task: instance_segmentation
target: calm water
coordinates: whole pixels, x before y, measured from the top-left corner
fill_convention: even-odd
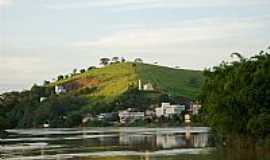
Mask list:
[[[2,139],[1,138],[0,154],[2,159],[17,160],[49,160],[53,159],[62,160],[144,160],[184,160],[221,159],[212,155],[217,150],[211,145],[207,127],[193,127],[191,128],[101,128],[67,129],[39,129],[17,130],[8,130],[8,136]]]

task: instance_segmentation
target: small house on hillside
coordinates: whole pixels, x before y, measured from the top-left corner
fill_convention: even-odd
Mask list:
[[[140,79],[138,82],[138,89],[141,91],[154,91],[154,89],[153,85],[149,82],[145,84],[144,85]]]
[[[153,85],[149,82],[146,84],[144,84],[143,89],[145,91],[154,91],[154,89]]]
[[[55,93],[57,94],[61,94],[66,92],[66,88],[65,90],[64,86],[60,86],[56,85],[55,88]]]

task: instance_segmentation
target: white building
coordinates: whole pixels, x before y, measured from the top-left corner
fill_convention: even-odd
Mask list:
[[[165,116],[166,112],[166,110],[169,106],[170,108],[170,103],[162,103],[161,107],[157,108],[155,108],[156,116],[159,117]]]
[[[199,111],[202,107],[202,105],[198,103],[192,103],[190,108],[191,112],[193,115],[197,115],[199,112]]]
[[[49,128],[50,126],[50,124],[48,123],[44,123],[43,126],[43,128]]]
[[[144,112],[137,112],[131,108],[128,109],[123,111],[120,111],[118,114],[120,121],[120,123],[131,123],[137,120],[144,120]]]
[[[141,91],[154,91],[154,89],[153,85],[149,82],[145,84],[143,84],[143,83],[140,79],[138,82],[138,89]]]
[[[58,94],[65,93],[66,91],[66,89],[62,86],[57,86],[56,84],[55,89],[55,93]]]
[[[145,84],[143,86],[143,90],[146,91],[154,91],[154,88],[152,84],[150,83]]]
[[[157,118],[158,117],[162,117],[162,116],[166,117],[170,117],[174,115],[178,115],[182,113],[184,110],[185,112],[185,105],[172,105],[169,103],[162,103],[161,107],[155,109],[156,113]]]
[[[140,92],[142,89],[142,83],[140,79],[138,82],[139,87],[138,88]]]

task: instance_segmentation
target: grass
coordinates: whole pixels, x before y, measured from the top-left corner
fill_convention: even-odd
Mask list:
[[[64,80],[58,81],[51,85],[62,85],[76,81],[86,78],[90,79],[92,78],[96,79],[100,83],[96,86],[96,90],[84,96],[90,97],[88,99],[105,101],[109,102],[115,99],[119,96],[123,94],[128,90],[130,86],[136,87],[138,84],[138,80],[141,79],[143,83],[150,82],[154,85],[155,89],[169,94],[175,96],[185,96],[190,98],[194,98],[199,92],[203,79],[202,72],[189,70],[176,69],[153,65],[136,63],[138,64],[134,65],[134,63],[118,63],[120,64],[115,64],[102,68],[92,70],[72,77]]]
[[[193,98],[197,96],[200,90],[201,85],[203,81],[203,75],[201,71],[186,70],[180,69],[176,69],[165,67],[158,66],[154,65],[144,64],[140,64],[136,66],[136,71],[138,74],[139,79],[141,79],[145,82],[150,82],[155,86],[161,90],[173,96],[185,96],[191,98]]]

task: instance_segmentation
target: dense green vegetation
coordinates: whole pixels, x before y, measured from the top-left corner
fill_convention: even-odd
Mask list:
[[[270,132],[270,54],[263,52],[248,59],[243,57],[237,53],[232,54],[232,56],[236,56],[241,60],[228,63],[224,62],[218,66],[213,68],[213,70],[206,70],[204,74],[206,78],[202,90],[202,94],[201,98],[204,106],[204,113],[209,124],[219,135],[243,135],[253,137],[257,139],[262,139],[269,138]]]
[[[34,85],[29,91],[5,93],[1,97],[0,105],[1,113],[0,119],[1,129],[6,128],[23,128],[42,127],[42,124],[50,122],[51,127],[67,127],[78,126],[80,123],[83,114],[81,112],[81,106],[86,105],[87,101],[83,97],[77,96],[71,95],[73,94],[59,95],[59,96],[54,94],[52,88],[43,87]],[[41,103],[39,98],[44,96],[48,96],[48,99]]]

